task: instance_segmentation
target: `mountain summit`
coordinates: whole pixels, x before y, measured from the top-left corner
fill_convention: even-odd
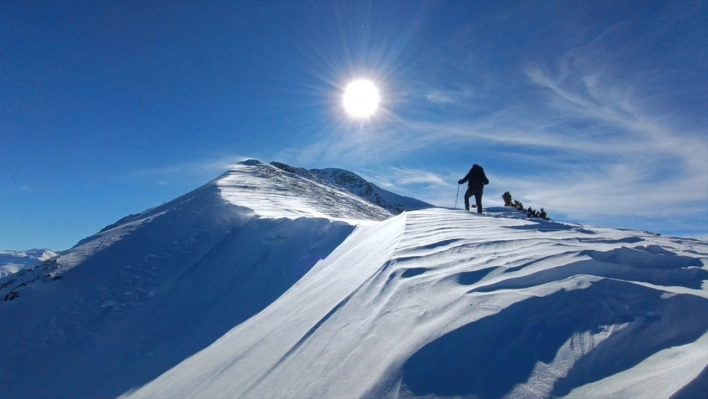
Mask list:
[[[299,176],[325,184],[332,184],[340,189],[343,188],[347,191],[371,202],[395,214],[399,214],[404,211],[429,208],[434,206],[427,203],[413,198],[401,196],[381,188],[367,181],[355,173],[346,170],[334,168],[322,169],[313,169],[309,170],[291,166],[277,162],[270,163],[279,168],[295,174]]]
[[[205,186],[163,205],[123,219],[45,263],[0,280],[0,332],[0,396],[10,398],[183,397],[312,398],[351,397],[477,397],[482,398],[701,397],[708,391],[708,243],[635,231],[606,229],[528,219],[508,208],[490,208],[483,216],[452,209],[429,208],[398,213],[382,208],[358,180],[336,169],[309,170],[251,160],[239,164]],[[387,204],[412,202],[390,200],[378,192]]]

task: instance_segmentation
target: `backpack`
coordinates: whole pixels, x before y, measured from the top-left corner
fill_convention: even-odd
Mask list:
[[[471,184],[477,186],[481,186],[489,184],[489,182],[483,169],[481,166],[475,164],[472,169]]]

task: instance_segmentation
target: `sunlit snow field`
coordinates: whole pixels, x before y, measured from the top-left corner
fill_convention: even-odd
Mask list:
[[[255,161],[247,161],[199,189],[162,206],[123,219],[51,261],[0,280],[0,296],[16,293],[11,301],[0,302],[0,331],[12,331],[0,340],[0,397],[58,397],[343,398],[475,397],[484,398],[614,397],[700,397],[708,379],[708,243],[699,240],[657,236],[650,233],[530,220],[508,208],[490,208],[480,215],[456,209],[428,208],[395,215],[342,189]]]

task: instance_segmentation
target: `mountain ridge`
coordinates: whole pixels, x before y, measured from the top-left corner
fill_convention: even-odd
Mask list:
[[[0,339],[0,352],[6,361],[0,362],[0,397],[115,397],[133,386],[142,385],[215,340],[271,303],[344,240],[357,224],[374,223],[392,216],[388,211],[346,192],[283,172],[272,166],[254,160],[241,163],[201,187],[164,204],[121,219],[44,263],[0,279],[0,330],[20,332]],[[205,314],[188,299],[194,296],[192,282],[205,288],[195,295],[211,304],[212,312]],[[31,376],[38,372],[47,376],[42,384],[36,384]],[[34,342],[45,350],[38,352],[25,342]],[[154,326],[146,329],[141,324]]]
[[[708,322],[708,242],[637,232],[528,219],[511,208],[488,208],[482,215],[437,207],[396,214],[356,195],[317,172],[295,168],[295,172],[249,159],[199,188],[172,201],[124,218],[36,268],[0,280],[0,298],[17,295],[0,303],[0,330],[7,332],[0,342],[0,396],[29,398],[164,397],[587,397],[588,391],[605,392],[607,397],[671,396],[686,397],[706,385]]]
[[[355,173],[344,169],[335,168],[315,169],[307,169],[295,167],[278,162],[271,162],[271,164],[279,168],[306,178],[327,184],[328,183],[333,184],[337,187],[343,188],[349,192],[386,209],[394,214],[398,214],[405,211],[434,207],[434,205],[409,197],[402,196],[381,188],[367,181]]]

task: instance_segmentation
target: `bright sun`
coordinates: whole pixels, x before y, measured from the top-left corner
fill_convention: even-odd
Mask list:
[[[370,117],[377,109],[379,101],[379,94],[377,89],[371,81],[365,80],[355,80],[346,87],[343,97],[343,104],[347,112],[353,117],[364,118]]]

